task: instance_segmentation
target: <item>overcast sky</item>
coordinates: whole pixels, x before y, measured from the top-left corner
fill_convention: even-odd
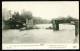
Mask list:
[[[21,12],[23,9],[27,11],[31,11],[33,15],[33,16],[42,17],[44,19],[51,19],[57,17],[63,16],[64,17],[71,16],[75,18],[79,18],[79,2],[77,1],[47,1],[45,2],[46,1],[42,2],[38,1],[40,2],[34,1],[36,2],[32,1],[34,2],[25,1],[27,2],[21,2],[23,1],[19,2],[21,1],[17,2],[18,1],[12,2],[8,2],[4,1],[6,2],[2,2],[2,8],[5,8],[13,11],[11,12],[16,11],[17,11]]]

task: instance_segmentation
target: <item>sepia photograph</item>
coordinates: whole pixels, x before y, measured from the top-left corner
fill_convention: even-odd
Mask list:
[[[7,44],[35,44],[33,43],[37,44],[41,43],[42,45],[45,44],[75,44],[79,45],[79,2],[77,1],[34,1],[36,2],[30,1],[3,1],[2,4],[2,45]],[[4,47],[5,46],[1,47],[4,48]]]

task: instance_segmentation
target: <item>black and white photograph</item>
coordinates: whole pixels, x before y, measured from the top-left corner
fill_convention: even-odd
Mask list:
[[[79,2],[77,1],[2,1],[2,45],[7,44],[38,44],[36,43],[40,44],[38,43],[45,44],[75,44],[79,45]],[[4,47],[5,46],[1,47],[4,48]]]

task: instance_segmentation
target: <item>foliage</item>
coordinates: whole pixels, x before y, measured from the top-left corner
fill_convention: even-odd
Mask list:
[[[27,27],[27,23],[30,23],[31,25],[34,24],[32,25],[39,24],[44,24],[49,23],[49,20],[43,19],[39,17],[33,17],[31,12],[27,11],[23,11],[21,14],[18,12],[14,12],[14,13],[11,18],[7,19],[9,20],[4,21],[7,28],[16,29],[22,28],[23,27],[30,28],[28,27]],[[29,22],[30,21],[28,20],[33,20],[33,22]],[[29,21],[27,22],[25,21]],[[32,27],[31,26],[31,28],[32,28]]]
[[[43,19],[39,17],[33,17],[34,23],[35,24],[46,24],[50,23],[50,21],[45,19]]]

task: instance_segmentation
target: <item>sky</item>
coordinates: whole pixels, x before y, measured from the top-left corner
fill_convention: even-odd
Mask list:
[[[22,10],[31,11],[33,15],[33,16],[40,17],[44,19],[48,19],[51,20],[52,18],[63,17],[71,16],[78,19],[79,17],[79,2],[77,1],[36,1],[30,2],[32,1],[24,1],[26,2],[22,1],[24,2],[20,1],[16,2],[18,1],[11,1],[13,2],[7,1],[3,1],[2,4],[2,8],[5,8],[9,10],[12,10],[12,14],[15,10],[16,11],[22,12]]]

